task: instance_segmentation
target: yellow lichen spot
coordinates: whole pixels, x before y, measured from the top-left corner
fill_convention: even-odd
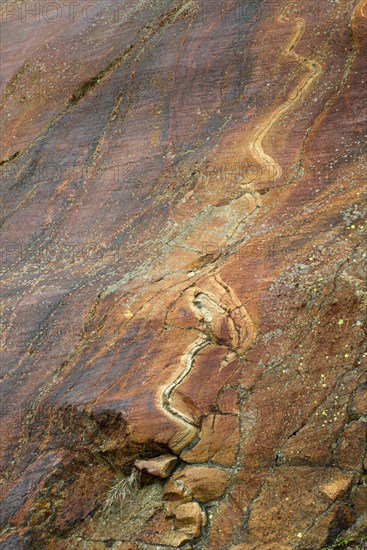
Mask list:
[[[345,356],[343,357],[348,358],[349,356],[349,354],[347,353],[343,355]]]
[[[301,532],[300,532],[298,533],[297,534],[297,538],[302,538],[302,536],[303,536]]]
[[[340,326],[343,325],[344,321],[343,319],[339,319],[338,321],[338,325]]]

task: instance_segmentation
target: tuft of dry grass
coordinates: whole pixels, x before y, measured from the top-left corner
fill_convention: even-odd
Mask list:
[[[106,510],[117,505],[122,505],[125,501],[130,500],[137,494],[138,490],[138,481],[139,475],[137,470],[133,468],[130,475],[126,477],[119,477],[114,481],[109,490],[107,494],[105,503],[104,510]]]

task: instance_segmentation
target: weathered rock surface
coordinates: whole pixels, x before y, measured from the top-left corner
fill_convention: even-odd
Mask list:
[[[154,476],[156,476],[164,479],[169,477],[177,462],[177,457],[170,455],[163,455],[156,458],[145,460],[136,460],[134,464],[135,468],[141,471],[145,471]]]
[[[196,499],[203,502],[212,501],[221,497],[225,491],[230,477],[229,473],[218,468],[211,468],[203,466],[188,466],[173,475],[173,480],[176,480],[184,485],[194,497]]]
[[[2,209],[2,293],[0,491],[0,548],[144,550],[163,547],[208,550],[317,550],[345,534],[366,545],[366,429],[367,411],[366,342],[367,294],[365,117],[367,8],[364,0],[290,2],[189,0],[106,0],[102,3],[33,2],[2,2],[2,130],[1,151]]]
[[[174,513],[175,517],[175,527],[180,530],[188,534],[192,538],[196,538],[200,536],[203,525],[205,522],[202,511],[198,503],[194,502],[184,503],[177,507]]]

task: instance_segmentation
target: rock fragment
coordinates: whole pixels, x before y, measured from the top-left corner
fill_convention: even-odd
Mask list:
[[[206,524],[205,515],[200,506],[197,502],[190,502],[181,505],[177,507],[174,513],[175,517],[175,525],[178,530],[183,531],[187,534],[194,538],[198,537],[201,532],[202,526]]]
[[[205,502],[215,500],[221,497],[224,493],[228,484],[229,478],[229,473],[218,468],[203,466],[189,466],[174,474],[175,481],[183,483],[185,487],[189,489],[193,496],[200,501]]]
[[[320,488],[320,494],[324,497],[332,501],[336,500],[345,494],[349,487],[351,483],[352,479],[352,475],[345,475],[333,480],[330,482],[324,485]]]
[[[164,479],[168,478],[176,464],[178,460],[175,456],[166,454],[155,458],[144,460],[136,460],[134,464],[137,469],[141,471],[145,470],[150,474]]]

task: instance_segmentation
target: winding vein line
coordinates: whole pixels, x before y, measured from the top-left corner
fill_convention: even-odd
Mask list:
[[[269,119],[265,120],[249,147],[254,158],[260,164],[273,170],[273,180],[280,178],[282,171],[280,164],[263,150],[263,140],[284,113],[292,107],[298,99],[313,83],[322,71],[321,65],[316,61],[301,56],[294,51],[304,32],[305,26],[303,19],[299,18],[296,21],[296,33],[289,46],[288,53],[298,63],[302,64],[307,68],[308,74],[304,77],[288,99],[273,112]],[[197,435],[197,428],[192,419],[172,405],[171,400],[172,393],[189,375],[193,368],[196,355],[213,342],[208,335],[203,333],[189,345],[179,361],[178,374],[177,369],[169,383],[160,388],[158,398],[164,413],[185,429],[183,434],[170,444],[173,451],[181,451]],[[243,317],[249,333],[243,344],[243,348],[253,341],[256,332],[253,324],[244,307],[240,305],[231,288],[222,282],[219,275],[214,278],[215,282],[224,288],[235,305],[235,309],[242,309]],[[200,295],[222,311],[224,316],[228,317],[229,312],[209,296],[202,292]],[[241,335],[241,327],[231,318],[235,330],[238,334],[240,345]],[[210,329],[210,312],[205,313],[204,307],[204,322]],[[234,352],[228,348],[229,354],[224,360],[226,364]],[[196,308],[195,299],[191,307]],[[221,361],[220,370],[224,367]],[[282,16],[283,21],[289,20]]]
[[[303,93],[312,85],[314,81],[322,71],[321,65],[316,61],[301,56],[294,51],[294,49],[303,35],[305,26],[303,19],[299,18],[296,20],[297,26],[296,33],[288,49],[289,55],[295,59],[299,63],[303,65],[307,68],[309,74],[306,75],[295,89],[287,101],[285,102],[273,112],[270,118],[265,121],[259,130],[254,140],[250,145],[250,150],[253,156],[260,164],[269,168],[269,173],[273,175],[274,181],[280,178],[282,171],[280,164],[264,151],[262,143],[265,137],[283,114],[293,106],[300,96]],[[283,15],[282,21],[289,21]]]
[[[185,427],[185,432],[171,445],[175,449],[182,450],[195,436],[197,432],[197,428],[192,419],[176,408],[171,403],[171,396],[175,389],[183,382],[193,369],[195,358],[198,353],[210,344],[209,338],[205,335],[201,335],[191,344],[181,358],[179,365],[180,374],[176,377],[177,371],[174,374],[174,378],[163,390],[161,400],[164,412],[180,424],[180,427]]]
[[[212,329],[212,315],[202,302],[207,300],[212,308],[231,321],[233,332],[236,336],[235,347],[237,352],[244,352],[254,340],[256,333],[253,322],[243,305],[239,301],[233,290],[223,282],[219,275],[212,277],[212,281],[225,290],[226,294],[230,299],[231,307],[222,307],[219,297],[216,301],[214,294],[201,291],[197,292],[191,304],[192,309],[200,312],[200,316],[204,321],[206,328],[186,349],[180,359],[178,367],[167,384],[159,389],[158,400],[163,411],[180,429],[184,428],[183,433],[170,442],[171,449],[175,452],[180,452],[197,436],[198,428],[192,418],[174,406],[171,401],[172,394],[175,390],[189,375],[194,367],[196,355],[209,345],[214,345],[215,341],[210,336]],[[228,345],[228,352],[219,365],[219,372],[232,360],[236,357],[236,353],[232,346]],[[232,316],[235,311],[237,316]]]

